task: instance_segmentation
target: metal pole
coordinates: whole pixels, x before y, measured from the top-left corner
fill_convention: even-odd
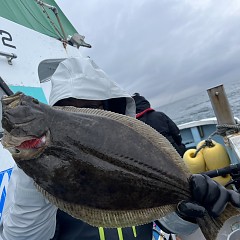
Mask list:
[[[231,108],[226,95],[223,85],[219,85],[219,86],[214,87],[207,90],[213,109],[219,125],[227,124],[231,125],[235,125],[236,123],[234,119],[233,112],[232,114]]]
[[[40,0],[34,0],[41,6],[45,6],[51,10],[52,10],[56,17],[59,24],[64,38],[63,40],[66,44],[67,41],[67,38],[63,27],[59,17],[58,14],[58,9],[54,6],[48,4]]]

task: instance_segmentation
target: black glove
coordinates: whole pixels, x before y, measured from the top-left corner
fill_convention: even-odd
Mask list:
[[[196,218],[200,218],[204,216],[206,212],[206,209],[202,206],[201,206],[195,202],[187,201],[180,201],[177,206],[176,213],[183,219],[190,222],[195,223],[196,223]]]
[[[177,211],[179,215],[187,220],[186,218],[193,219],[199,217],[203,217],[205,212],[204,211],[204,207],[210,215],[215,218],[219,216],[224,210],[228,202],[232,203],[232,205],[236,207],[240,207],[240,194],[232,190],[229,190],[224,187],[210,178],[206,175],[198,174],[194,174],[189,178],[190,189],[192,193],[193,202],[183,201],[178,204]]]

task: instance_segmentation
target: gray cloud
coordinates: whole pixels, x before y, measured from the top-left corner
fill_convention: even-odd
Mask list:
[[[240,46],[239,42],[240,36],[239,26],[240,18],[240,2],[236,0],[227,1],[223,0],[123,0],[106,1],[88,0],[75,1],[70,4],[68,0],[58,0],[57,2],[79,33],[86,36],[85,40],[92,45],[92,49],[82,49],[83,54],[89,56],[115,81],[130,93],[139,92],[146,96],[152,103],[153,108],[197,93],[215,85],[238,80],[240,73],[239,63],[240,59]]]

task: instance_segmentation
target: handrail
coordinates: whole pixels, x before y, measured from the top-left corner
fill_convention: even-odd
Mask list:
[[[3,56],[7,58],[8,60],[8,62],[11,66],[12,64],[12,59],[18,58],[16,57],[18,56],[13,53],[8,53],[0,51],[0,56]]]

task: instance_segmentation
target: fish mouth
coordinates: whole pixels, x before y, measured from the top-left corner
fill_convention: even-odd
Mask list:
[[[50,135],[49,131],[37,139],[37,137],[28,137],[18,138],[13,136],[6,132],[4,132],[4,135],[1,141],[3,146],[11,153],[14,160],[27,160],[31,159],[36,158],[42,153],[49,144],[50,142]]]
[[[32,149],[36,148],[34,149],[40,148],[45,146],[46,142],[46,135],[41,136],[43,137],[38,138],[34,138],[24,141],[18,146],[16,146],[16,149]]]

